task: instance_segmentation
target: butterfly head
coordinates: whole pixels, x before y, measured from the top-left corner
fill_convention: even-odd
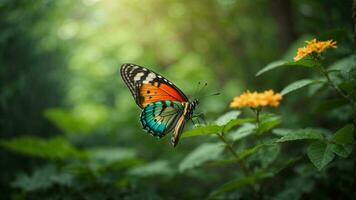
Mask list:
[[[199,103],[200,102],[196,99],[193,99],[195,100],[189,102],[189,107],[187,115],[189,119],[193,114],[194,110],[198,107]]]
[[[189,103],[191,104],[193,108],[197,107],[199,104],[199,103],[198,99],[195,99]]]

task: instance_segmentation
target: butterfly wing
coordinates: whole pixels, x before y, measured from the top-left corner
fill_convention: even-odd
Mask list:
[[[144,108],[151,103],[159,101],[170,100],[168,101],[188,102],[188,99],[182,91],[178,89],[175,85],[160,75],[150,70],[140,66],[133,64],[122,64],[120,71],[121,75],[125,83],[128,87],[132,94],[136,102],[139,107]]]
[[[184,106],[181,102],[177,101],[171,101],[168,100],[164,101],[158,101],[147,105],[144,109],[141,114],[140,121],[143,127],[146,131],[154,136],[162,137],[175,128],[178,122],[182,117],[184,113]]]

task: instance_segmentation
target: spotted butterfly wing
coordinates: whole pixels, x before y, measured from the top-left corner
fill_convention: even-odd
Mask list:
[[[188,102],[188,98],[184,94],[183,92],[179,90],[176,86],[166,79],[160,75],[146,68],[137,65],[131,64],[123,64],[120,71],[123,79],[126,84],[131,92],[138,106],[142,108],[146,107],[150,103],[162,100],[168,100],[184,102]]]
[[[171,139],[173,146],[177,145],[186,120],[190,118],[195,107],[197,105],[197,101],[190,102],[183,92],[180,90],[172,83],[160,75],[146,68],[133,64],[123,64],[120,71],[122,77],[132,94],[137,105],[143,109],[140,119],[141,124],[145,130],[154,136],[162,137],[173,130],[175,130]]]

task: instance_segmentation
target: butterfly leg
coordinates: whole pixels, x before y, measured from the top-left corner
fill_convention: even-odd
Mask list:
[[[192,120],[193,122],[193,118],[197,120],[198,124],[203,124],[206,125],[207,124],[205,119],[205,115],[202,113],[198,114],[192,116]],[[200,119],[201,120],[202,120],[203,123],[201,123]]]
[[[196,127],[200,124],[199,120],[194,120],[197,119],[192,117],[191,120],[194,126],[195,127]]]

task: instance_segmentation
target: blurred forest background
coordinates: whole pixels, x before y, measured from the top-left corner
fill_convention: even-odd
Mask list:
[[[207,82],[208,86],[203,92],[205,96],[218,91],[222,95],[211,97],[197,97],[202,101],[198,111],[204,113],[208,122],[213,122],[217,117],[230,110],[229,105],[232,99],[246,89],[261,91],[268,89],[280,91],[288,84],[304,77],[313,77],[318,74],[301,68],[284,68],[256,77],[257,72],[271,62],[282,59],[292,61],[298,47],[304,46],[304,41],[317,37],[337,40],[338,48],[327,56],[329,64],[354,54],[352,7],[352,0],[208,0],[204,1],[176,0],[167,1],[161,0],[89,0],[71,1],[39,0],[35,1],[17,0],[0,0],[0,126],[1,142],[0,199],[204,199],[223,184],[240,175],[240,165],[205,164],[200,166],[182,167],[182,162],[197,146],[215,139],[207,136],[182,139],[175,149],[170,144],[170,135],[159,140],[144,133],[139,122],[140,112],[119,75],[120,64],[133,63],[145,66],[163,75],[182,89],[191,98],[198,82]],[[283,156],[277,157],[283,160],[293,157],[298,158],[280,174],[275,174],[260,181],[252,183],[257,195],[253,196],[249,187],[243,187],[219,194],[216,198],[243,199],[257,198],[262,199],[341,199],[350,198],[355,188],[352,184],[353,164],[351,159],[339,159],[328,168],[319,171],[309,162],[301,142],[278,150]],[[284,98],[280,106],[272,111],[281,116],[281,128],[304,128],[310,126],[334,132],[352,119],[351,107],[339,105],[328,111],[322,111],[323,97],[328,98],[336,95],[332,93],[314,93],[317,88],[311,86],[308,90],[298,91]],[[263,159],[274,158],[278,155],[264,154]],[[186,129],[191,129],[193,125],[187,124]],[[248,146],[249,140],[241,145]],[[246,109],[246,116],[252,114]]]

